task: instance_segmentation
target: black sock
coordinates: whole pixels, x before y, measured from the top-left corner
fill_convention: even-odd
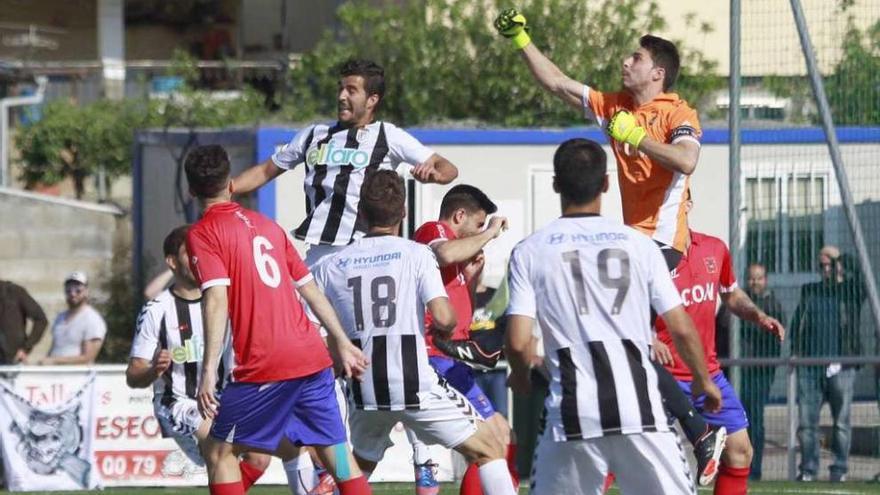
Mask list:
[[[681,389],[672,374],[656,361],[652,361],[657,372],[658,378],[658,384],[664,405],[669,414],[678,420],[684,432],[691,444],[695,444],[699,438],[707,432],[708,426],[702,417],[694,408],[691,402]]]

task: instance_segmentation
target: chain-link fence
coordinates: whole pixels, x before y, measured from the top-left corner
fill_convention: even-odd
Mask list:
[[[781,345],[752,325],[743,324],[729,334],[734,358],[797,358],[774,366],[758,366],[755,359],[748,359],[729,369],[751,420],[750,435],[756,450],[752,474],[775,480],[798,476],[810,479],[872,480],[880,471],[880,416],[878,412],[878,341],[871,304],[870,273],[877,275],[880,255],[880,0],[745,1],[741,2],[741,16],[731,15],[732,31],[739,22],[741,37],[740,117],[751,139],[743,139],[738,162],[731,162],[740,208],[732,208],[732,245],[741,282],[760,306],[785,324],[790,335]],[[794,13],[801,4],[819,75],[839,142],[839,170],[823,131],[822,104],[814,93]],[[861,226],[865,248],[861,253],[854,234],[855,218]],[[871,273],[861,268],[873,264]],[[841,183],[841,170],[848,179]]]

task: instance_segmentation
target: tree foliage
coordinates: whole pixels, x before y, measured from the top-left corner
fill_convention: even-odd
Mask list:
[[[73,179],[77,198],[82,196],[86,179],[103,167],[108,180],[131,173],[134,132],[143,128],[176,128],[223,127],[233,125],[253,125],[266,114],[262,96],[252,88],[244,89],[240,97],[219,100],[209,92],[196,89],[197,77],[196,61],[182,52],[177,52],[171,74],[182,76],[185,82],[181,88],[164,99],[135,98],[118,101],[104,100],[81,106],[67,100],[56,100],[46,105],[41,120],[20,130],[16,138],[24,166],[21,178],[29,188],[38,183],[54,184],[68,177]]]
[[[832,74],[825,79],[826,91],[835,122],[842,125],[873,125],[880,124],[880,20],[864,31],[859,29],[851,22],[842,43],[842,55]]]
[[[289,119],[297,121],[334,114],[338,65],[352,56],[374,59],[385,67],[387,89],[382,112],[390,119],[406,125],[477,119],[486,123],[505,126],[552,126],[582,124],[580,116],[538,87],[510,43],[498,36],[491,25],[494,15],[510,3],[502,0],[485,0],[482,5],[471,0],[412,0],[396,5],[373,6],[365,0],[344,3],[338,11],[339,30],[325,34],[314,50],[304,56],[299,66],[291,73],[293,94],[287,109]],[[622,60],[631,52],[642,34],[661,30],[665,24],[655,0],[605,0],[590,2],[575,0],[530,0],[519,3],[531,26],[533,40],[564,72],[597,88],[613,90],[619,87]],[[720,78],[710,75],[716,66],[699,52],[684,47],[682,57],[686,65],[678,86],[682,96],[694,102],[701,101],[722,83]],[[712,28],[705,23],[696,28],[704,32]]]

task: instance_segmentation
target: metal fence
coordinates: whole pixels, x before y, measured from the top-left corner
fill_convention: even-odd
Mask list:
[[[741,283],[767,312],[774,312],[790,332],[782,346],[761,334],[757,328],[732,321],[728,338],[733,359],[728,369],[753,422],[750,433],[761,463],[752,465],[766,479],[793,479],[798,476],[817,479],[870,480],[880,474],[880,415],[878,411],[878,308],[876,281],[880,250],[880,141],[868,137],[844,150],[837,146],[837,134],[843,126],[875,131],[880,122],[880,1],[731,1],[731,108],[748,108],[751,102],[764,102],[774,108],[731,115],[731,245]],[[773,145],[739,147],[739,129],[769,127],[791,128],[794,135],[821,126],[829,146]],[[760,121],[744,119],[757,115],[768,117]]]

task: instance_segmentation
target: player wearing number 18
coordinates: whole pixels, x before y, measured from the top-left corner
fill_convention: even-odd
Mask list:
[[[649,347],[653,336],[648,308],[652,308],[665,319],[680,355],[694,375],[694,396],[706,393],[706,409],[718,410],[722,395],[708,374],[699,337],[681,302],[658,245],[634,229],[600,216],[602,192],[607,191],[606,156],[599,144],[581,138],[564,142],[554,154],[554,190],[561,195],[562,216],[520,242],[512,252],[509,271],[510,302],[508,308],[507,355],[511,368],[509,383],[516,392],[529,391],[532,333],[536,318],[543,335],[547,367],[551,376],[550,392],[545,403],[547,426],[537,448],[532,495],[600,493],[607,473],[613,470],[623,493],[695,494],[695,486],[674,432],[668,427]]]
[[[295,446],[314,446],[326,468],[336,478],[341,495],[369,494],[369,489],[345,442],[345,432],[335,395],[330,354],[294,291],[298,291],[328,332],[328,346],[344,376],[358,376],[367,364],[361,352],[348,340],[330,304],[318,288],[283,229],[270,219],[230,201],[233,191],[228,156],[222,146],[198,146],[185,159],[185,170],[191,193],[204,203],[204,216],[188,231],[187,246],[194,275],[204,294],[205,352],[197,398],[202,415],[215,419],[204,450],[211,495],[238,495],[242,494],[236,454],[243,450],[259,450],[289,460],[299,453]],[[218,404],[215,393],[217,363],[228,319],[230,320],[233,357],[232,382],[225,388]]]
[[[395,172],[382,170],[367,177],[361,191],[362,217],[368,225],[368,235],[323,260],[316,270],[316,278],[340,314],[347,332],[371,358],[363,382],[352,381],[350,400],[352,407],[350,416],[351,438],[357,460],[363,470],[372,471],[391,445],[389,434],[398,421],[411,429],[423,440],[457,450],[470,462],[478,464],[479,482],[487,495],[512,495],[516,493],[504,457],[504,446],[488,423],[483,421],[466,396],[439,378],[430,364],[424,336],[426,309],[431,310],[433,331],[447,339],[456,326],[456,311],[450,302],[434,255],[429,247],[398,237],[400,223],[405,213],[405,189],[403,181]]]

